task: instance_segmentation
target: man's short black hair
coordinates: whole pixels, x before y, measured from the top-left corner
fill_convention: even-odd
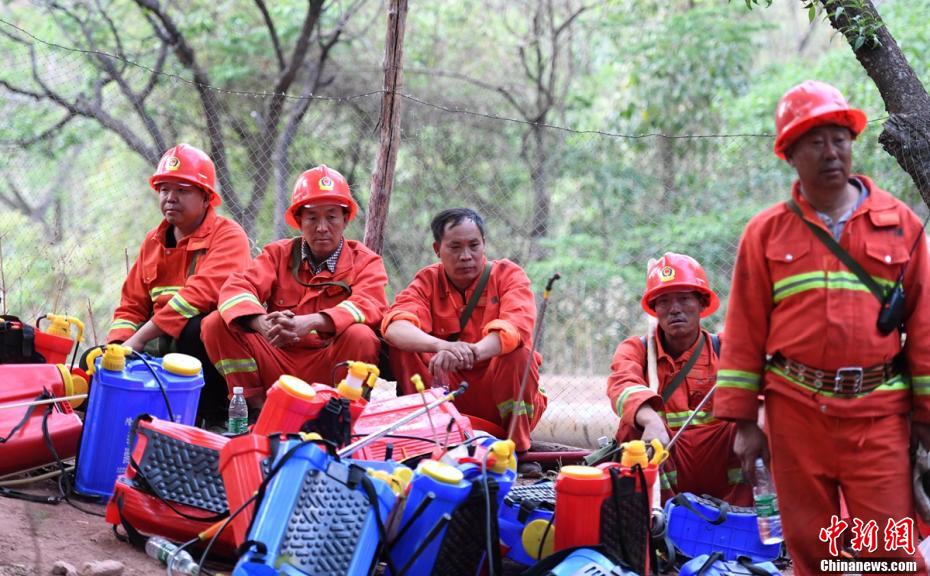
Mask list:
[[[484,222],[480,215],[472,209],[466,208],[454,208],[444,210],[434,217],[431,223],[431,228],[435,242],[441,242],[447,227],[453,227],[458,225],[465,219],[471,220],[478,228],[483,241],[485,235]]]

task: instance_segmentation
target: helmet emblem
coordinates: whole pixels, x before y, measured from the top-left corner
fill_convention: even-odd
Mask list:
[[[332,191],[334,186],[333,180],[327,176],[323,176],[319,181],[319,189],[322,191]]]
[[[674,280],[676,275],[674,268],[668,265],[666,265],[660,269],[659,275],[660,281],[664,282],[668,282]]]
[[[180,166],[180,160],[176,157],[173,156],[166,159],[165,164],[165,169],[172,171],[177,170]]]

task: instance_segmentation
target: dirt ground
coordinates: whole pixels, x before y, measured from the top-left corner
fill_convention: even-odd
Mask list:
[[[165,570],[156,560],[116,539],[110,527],[102,518],[83,513],[63,502],[55,506],[2,497],[0,501],[0,576],[48,575],[56,561],[65,561],[75,566],[79,572],[86,562],[105,560],[118,560],[125,565],[125,576],[164,576]],[[102,514],[104,506],[82,503],[82,507]],[[51,482],[41,492],[51,494]]]

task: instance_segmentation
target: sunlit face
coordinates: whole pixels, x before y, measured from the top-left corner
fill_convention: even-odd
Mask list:
[[[314,257],[319,260],[329,257],[337,248],[342,239],[345,228],[348,222],[348,216],[345,208],[335,204],[302,207],[297,214],[303,238],[309,245]]]
[[[441,241],[433,244],[434,250],[442,263],[446,273],[454,285],[461,290],[467,288],[480,274],[484,265],[485,257],[485,243],[480,230],[473,220],[465,219],[456,225],[447,225],[443,232]]]
[[[197,186],[180,184],[175,182],[159,182],[157,186],[160,210],[168,223],[184,233],[190,233],[200,225],[209,206],[209,195]]]
[[[684,292],[667,292],[660,295],[652,301],[652,306],[656,313],[660,327],[667,336],[674,338],[684,337],[693,334],[695,337],[700,330],[700,316],[704,308],[704,303],[699,293],[694,291]]]
[[[813,128],[799,138],[788,151],[787,160],[796,170],[803,187],[809,190],[820,190],[843,189],[847,182],[851,171],[853,135],[848,128],[836,125],[826,125]]]

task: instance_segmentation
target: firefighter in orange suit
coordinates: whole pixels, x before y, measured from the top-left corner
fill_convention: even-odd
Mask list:
[[[701,319],[714,313],[719,305],[718,298],[711,288],[704,270],[696,260],[686,255],[667,253],[648,270],[642,306],[646,313],[659,319],[655,336],[656,370],[659,386],[658,393],[649,389],[647,373],[647,351],[645,337],[633,336],[620,343],[613,357],[607,391],[613,407],[621,419],[616,438],[619,443],[640,438],[647,442],[658,438],[665,446],[712,389],[716,378],[718,358],[714,337],[701,328]],[[743,481],[739,461],[732,449],[736,425],[713,418],[711,398],[700,410],[676,442],[671,459],[663,468],[662,483],[665,497],[678,492],[705,493],[745,507],[752,504],[752,487]],[[695,354],[699,355],[683,377],[669,393],[670,387]]]
[[[513,439],[518,452],[528,451],[531,441],[529,436],[547,406],[547,398],[538,386],[541,355],[532,351],[532,337],[536,316],[535,302],[528,277],[518,265],[506,259],[488,261],[485,255],[484,222],[474,210],[458,208],[442,211],[432,220],[433,248],[440,261],[419,271],[408,287],[399,293],[381,325],[385,339],[391,346],[390,361],[401,394],[413,392],[410,377],[419,373],[429,385],[456,387],[463,379],[471,387],[454,401],[461,412],[487,420],[506,428],[515,416],[517,420]],[[459,326],[467,303],[475,292],[486,266],[491,266],[486,284],[463,328]],[[530,369],[523,398],[516,398],[528,361]]]
[[[725,327],[727,341],[721,358],[714,415],[738,423],[735,448],[751,480],[756,457],[770,458],[786,542],[798,575],[820,573],[822,559],[830,558],[829,537],[842,527],[831,520],[840,514],[840,490],[849,510],[849,526],[839,541],[854,535],[854,522],[862,522],[859,531],[877,535],[875,550],[863,545],[857,553],[863,557],[902,558],[912,555],[914,507],[908,451],[911,429],[925,445],[930,436],[930,265],[922,224],[909,208],[864,176],[851,173],[853,140],[867,125],[864,112],[850,107],[838,89],[821,82],[807,81],[789,90],[777,104],[775,154],[789,163],[797,173],[789,202],[782,202],[758,214],[748,223],[740,242]],[[868,286],[817,237],[807,223],[833,237],[855,262],[887,292],[900,276],[906,297],[902,326],[892,322],[886,333],[876,325],[881,305]],[[764,397],[765,432],[756,424],[760,392]]]
[[[201,340],[201,319],[216,308],[220,287],[229,275],[245,268],[251,260],[247,236],[239,224],[216,214],[215,209],[222,203],[216,189],[214,164],[204,152],[187,144],[180,144],[165,152],[149,182],[158,195],[160,208],[164,218],[160,225],[147,234],[141,246],[139,255],[123,285],[120,305],[115,311],[107,342],[124,344],[138,351],[144,350],[158,356],[172,350],[198,357],[204,366],[205,383],[198,410],[200,417],[222,421],[226,410],[224,381],[212,368]]]
[[[264,404],[265,392],[282,374],[291,374],[308,381],[332,384],[335,364],[350,360],[377,364],[380,347],[375,331],[387,306],[385,291],[387,277],[381,257],[359,242],[345,239],[343,233],[346,226],[356,215],[358,207],[342,174],[323,164],[305,172],[298,178],[285,217],[287,224],[302,231],[300,237],[276,241],[266,246],[251,267],[230,277],[221,289],[218,310],[204,321],[204,339],[207,352],[218,370],[226,379],[229,390],[240,385],[251,408],[259,408]]]

